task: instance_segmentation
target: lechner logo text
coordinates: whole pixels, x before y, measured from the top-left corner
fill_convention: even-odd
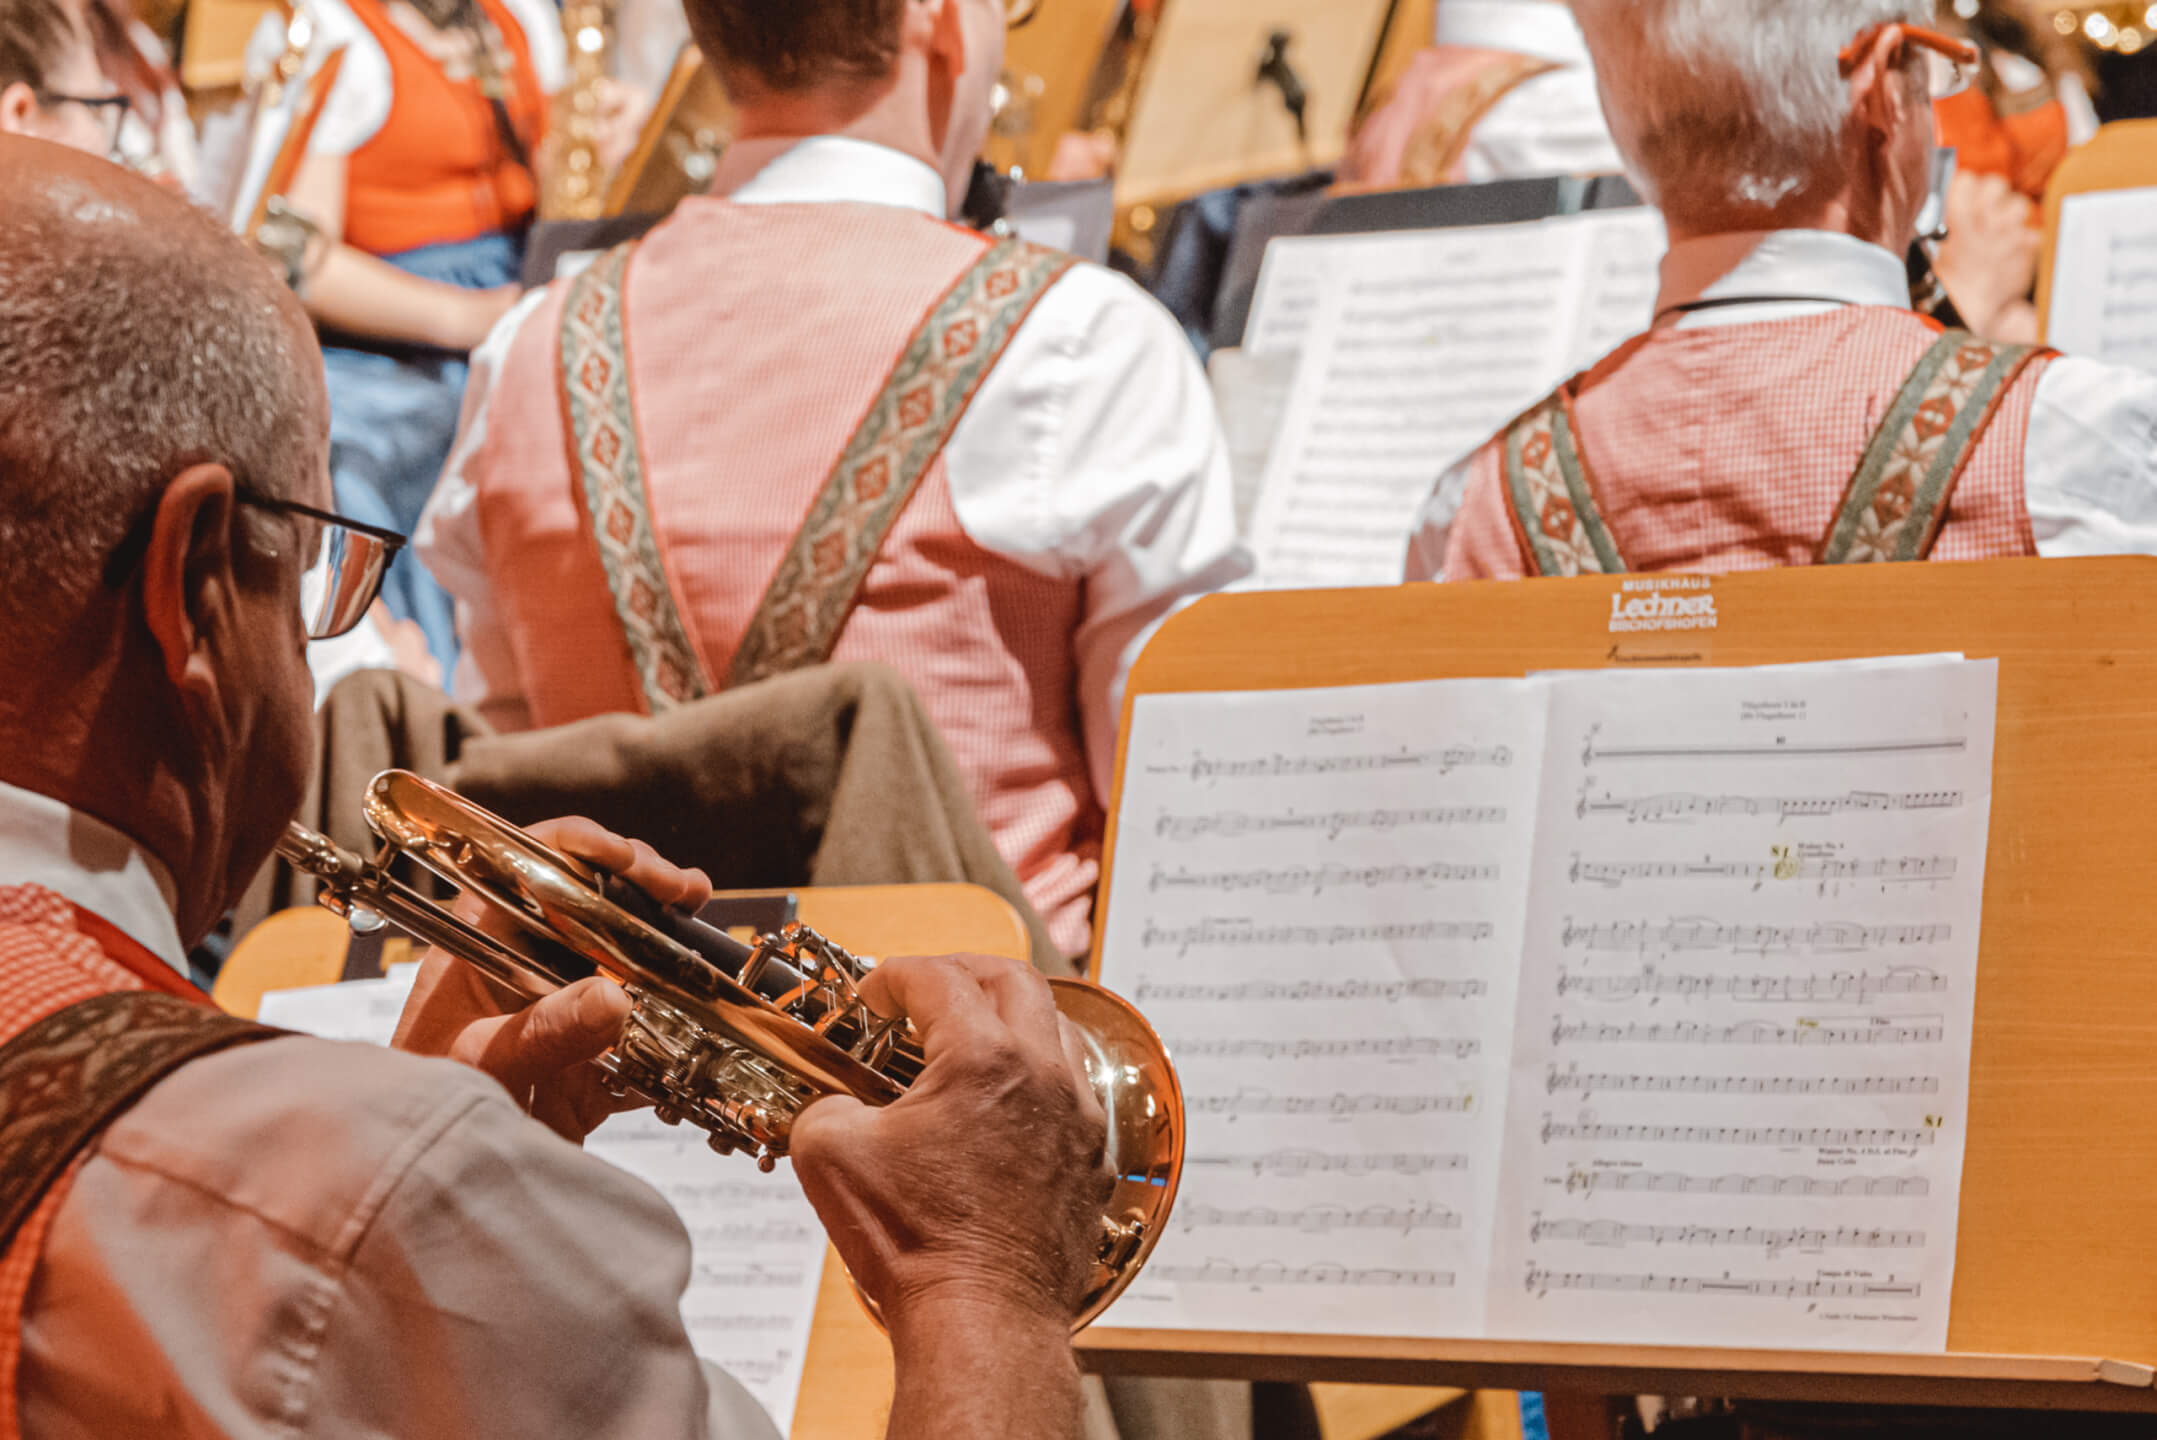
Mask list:
[[[1718,621],[1714,594],[1702,590],[1689,593],[1659,593],[1629,596],[1621,593],[1611,595],[1610,633],[1716,629]]]

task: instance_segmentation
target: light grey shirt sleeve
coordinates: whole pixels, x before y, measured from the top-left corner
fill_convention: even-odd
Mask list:
[[[55,1221],[26,1309],[18,1393],[27,1440],[121,1435],[348,1440],[386,1436],[502,1440],[774,1440],[776,1429],[738,1384],[708,1372],[691,1350],[678,1307],[692,1265],[687,1235],[657,1192],[530,1122],[490,1079],[466,1068],[367,1047],[295,1038],[240,1048],[194,1063],[159,1086],[113,1128],[82,1167]]]

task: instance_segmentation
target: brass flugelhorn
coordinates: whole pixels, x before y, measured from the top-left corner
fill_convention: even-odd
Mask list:
[[[697,1125],[720,1154],[748,1150],[767,1171],[785,1154],[794,1117],[817,1098],[844,1094],[876,1106],[897,1100],[925,1065],[922,1049],[904,1020],[879,1016],[860,999],[857,985],[874,965],[797,923],[749,943],[657,905],[633,888],[557,851],[471,801],[408,772],[390,770],[371,782],[362,809],[383,847],[369,860],[294,822],[278,845],[280,856],[321,883],[320,902],[364,933],[388,925],[455,954],[515,994],[534,1000],[595,974],[622,985],[633,1005],[618,1042],[598,1063],[616,1091],[649,1100],[663,1121]],[[1164,1045],[1132,1005],[1096,984],[1051,977],[1057,1008],[1077,1031],[1090,1084],[1108,1119],[1107,1161],[1116,1178],[1076,1328],[1089,1324],[1129,1285],[1163,1232],[1179,1184],[1186,1129],[1181,1089]],[[475,898],[504,924],[475,926],[390,873],[398,856],[407,857]]]

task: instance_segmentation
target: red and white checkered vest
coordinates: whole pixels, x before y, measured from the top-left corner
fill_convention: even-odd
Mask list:
[[[1938,327],[1913,313],[1878,307],[1853,307],[1802,319],[1690,329],[1659,328],[1623,347],[1574,382],[1569,423],[1611,542],[1628,570],[1721,572],[1814,563],[1852,483],[1852,477],[1913,370],[1942,337]],[[1961,560],[2035,554],[2022,475],[2028,422],[2038,382],[2052,356],[2040,353],[2015,372],[1971,446],[1928,553],[1931,559]],[[1517,578],[1535,574],[1508,490],[1505,435],[1478,452],[1446,549],[1448,580]]]

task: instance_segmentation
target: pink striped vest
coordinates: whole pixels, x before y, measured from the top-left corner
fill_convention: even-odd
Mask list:
[[[661,552],[705,675],[724,678],[747,625],[810,504],[921,319],[988,247],[986,237],[895,208],[864,205],[741,205],[702,197],[688,201],[635,252],[622,285],[626,348],[641,440],[644,482]],[[831,658],[889,663],[913,683],[967,775],[986,823],[1058,942],[1075,954],[1087,946],[1103,816],[1090,784],[1077,720],[1071,643],[1082,613],[1078,578],[1038,574],[976,545],[959,526],[940,457],[887,537]],[[482,462],[471,465],[493,585],[535,726],[642,708],[641,692],[565,448],[558,352],[567,286],[558,285],[521,328],[495,391]]]
[[[1877,307],[1851,307],[1814,317],[1731,326],[1651,331],[1615,352],[1575,382],[1569,421],[1610,539],[1629,570],[1723,572],[1814,562],[1869,444],[1916,366],[1941,337],[1938,327],[1912,313]],[[2023,487],[2023,460],[2031,405],[2050,355],[2039,355],[2021,368],[2001,394],[1951,494],[1929,558],[1962,560],[2035,554]],[[1477,453],[1447,547],[1445,574],[1449,580],[1520,578],[1534,573],[1508,491],[1504,436]]]

